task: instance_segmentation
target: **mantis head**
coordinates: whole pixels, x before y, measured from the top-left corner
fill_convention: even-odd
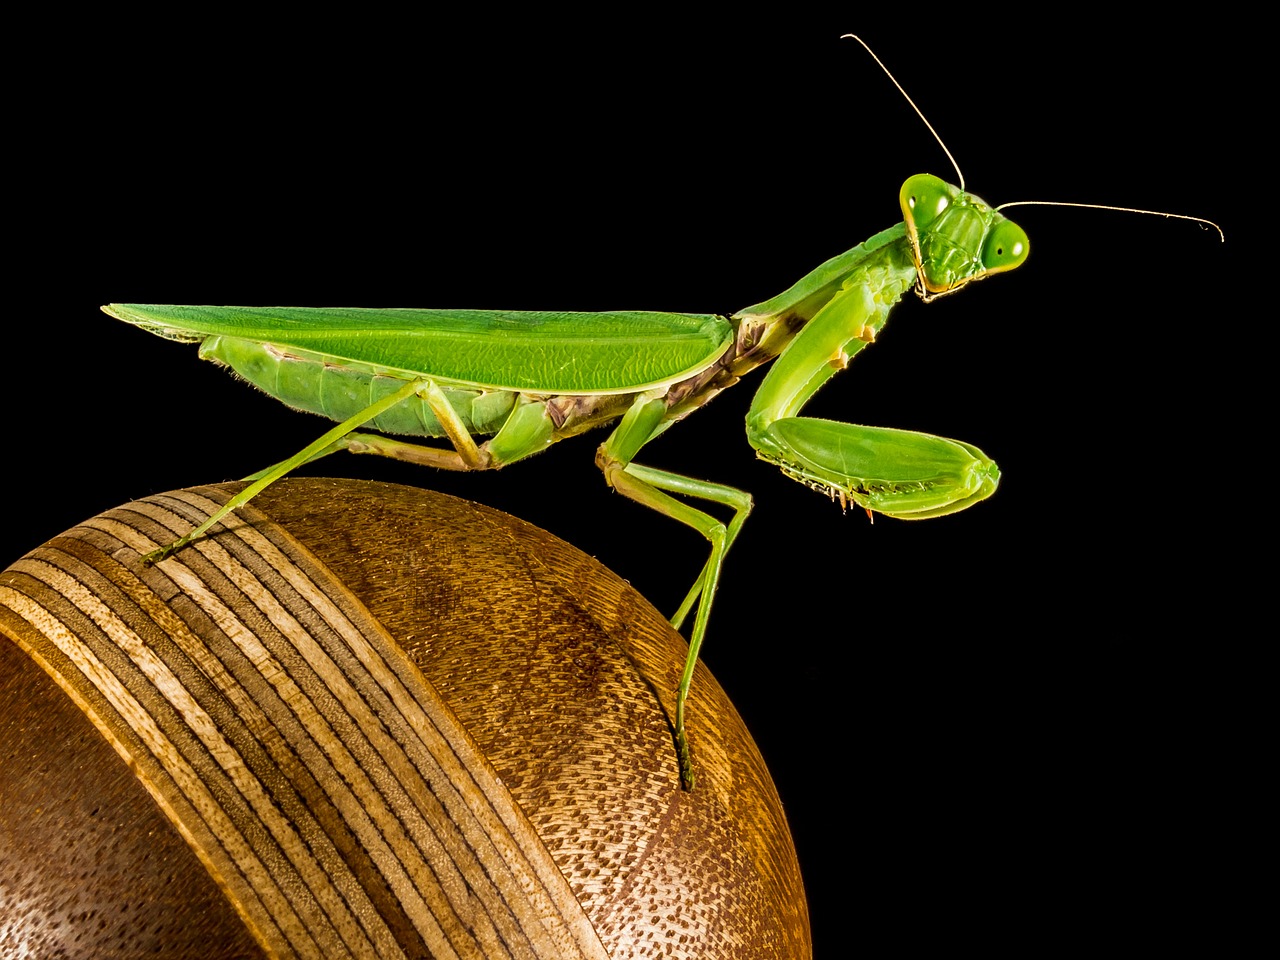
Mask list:
[[[1019,267],[1029,254],[1029,240],[1024,230],[977,197],[932,175],[920,174],[908,178],[900,191],[900,203],[918,274],[918,291],[925,301],[955,291],[969,282]]]

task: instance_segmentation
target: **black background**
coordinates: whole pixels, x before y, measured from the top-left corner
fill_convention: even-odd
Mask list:
[[[926,170],[953,179],[945,158],[874,63],[840,32],[860,30],[917,101],[963,166],[970,189],[994,203],[1027,199],[1089,201],[1194,213],[1223,223],[1229,243],[1189,222],[1039,207],[1010,211],[1033,241],[1027,266],[929,306],[905,301],[878,342],[821,393],[805,414],[936,432],[974,442],[1001,463],[1003,483],[993,499],[957,516],[924,523],[865,522],[758,463],[742,432],[749,380],[647,448],[642,461],[750,489],[758,506],[727,564],[704,658],[740,709],[771,766],[795,832],[820,956],[885,937],[910,946],[1088,944],[1119,924],[1122,940],[1220,943],[1230,925],[1219,901],[1235,837],[1239,739],[1259,707],[1237,685],[1262,639],[1241,618],[1220,525],[1252,488],[1235,428],[1245,385],[1228,368],[1243,349],[1226,298],[1248,279],[1249,249],[1237,232],[1242,134],[1223,118],[1222,105],[1248,93],[1231,70],[1233,25],[1072,20],[1053,33],[992,13],[945,25],[849,13],[839,18],[800,15],[704,28],[678,19],[500,20],[463,26],[358,17],[271,27],[251,21],[147,25],[165,40],[105,24],[73,95],[53,92],[59,59],[33,80],[40,126],[19,150],[39,217],[19,227],[7,350],[4,562],[86,517],[154,491],[239,477],[304,446],[323,426],[237,383],[184,348],[106,319],[97,308],[109,301],[728,312],[774,295],[821,261],[901,219],[895,197],[905,176]],[[328,459],[313,472],[423,485],[489,504],[544,527],[605,562],[669,613],[701,566],[706,549],[696,536],[611,494],[591,463],[596,439],[587,437],[495,475],[457,477],[364,458]]]

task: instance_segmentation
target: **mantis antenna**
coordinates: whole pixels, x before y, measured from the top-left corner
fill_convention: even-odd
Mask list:
[[[1110,205],[1056,201],[1015,201],[995,207],[998,212],[1010,207],[1028,205],[1042,205],[1107,210],[1188,220],[1213,228],[1219,232],[1221,241],[1225,243],[1225,234],[1218,224],[1205,218],[1159,211]],[[933,126],[891,72],[869,46],[857,35],[850,33],[841,35],[841,39],[853,39],[861,45],[893,83],[934,137],[952,164],[959,180],[960,189],[965,190],[964,176],[955,158]]]
[[[959,181],[959,186],[962,191],[966,188],[963,174],[956,160],[940,136],[922,112],[889,70],[869,46],[857,35],[850,33],[841,35],[841,39],[850,38],[858,42],[876,62],[897,88],[934,137],[952,164]]]
[[[995,209],[1000,212],[1010,207],[1026,205],[1043,205],[1107,210],[1157,216],[1187,220],[1211,227],[1219,232],[1221,241],[1225,243],[1225,235],[1221,227],[1216,223],[1205,218],[1166,212],[1119,206],[1097,204],[1054,201],[1017,201],[999,205]]]

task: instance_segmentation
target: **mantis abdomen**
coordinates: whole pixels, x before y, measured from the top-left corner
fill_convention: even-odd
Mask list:
[[[338,364],[266,343],[216,336],[202,342],[199,356],[228,366],[246,380],[295,409],[344,421],[405,386],[405,378],[380,375],[349,364]],[[444,383],[439,385],[447,400],[468,431],[477,434],[494,434],[503,425],[515,403],[517,394],[509,391]],[[425,397],[415,396],[392,407],[368,423],[371,429],[399,435],[442,437],[448,435]]]

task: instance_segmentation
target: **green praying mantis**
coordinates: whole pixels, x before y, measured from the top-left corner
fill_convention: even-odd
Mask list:
[[[880,335],[892,307],[912,288],[927,302],[1024,263],[1030,248],[1025,231],[974,195],[929,174],[908,178],[898,195],[904,221],[822,264],[779,295],[727,316],[631,311],[572,313],[465,310],[262,308],[111,304],[106,313],[166,338],[200,344],[200,356],[222,364],[291,407],[327,416],[340,423],[292,457],[252,476],[244,490],[191,533],[147,556],[156,563],[188,545],[271,483],[303,464],[338,450],[373,454],[455,471],[498,469],[539,452],[560,440],[616,421],[595,457],[607,483],[620,494],[690,527],[708,540],[711,553],[671,621],[677,629],[693,613],[689,650],[676,693],[674,728],[681,784],[690,789],[696,779],[685,719],[690,686],[725,558],[753,507],[750,495],[736,488],[642,465],[636,459],[648,443],[760,365],[770,364],[746,416],[747,440],[759,456],[799,482],[860,510],[908,520],[954,514],[992,495],[1001,474],[993,461],[972,444],[916,432],[835,422],[799,415],[814,393]],[[732,513],[727,523],[681,498],[721,505]],[[426,446],[385,435],[444,438],[449,446]]]

